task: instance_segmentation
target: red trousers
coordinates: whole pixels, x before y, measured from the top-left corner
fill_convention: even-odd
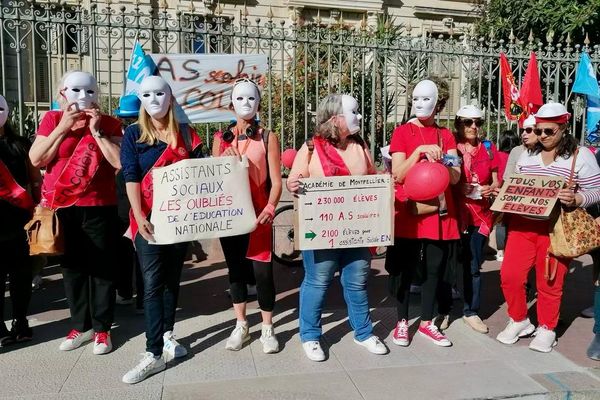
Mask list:
[[[545,325],[548,329],[553,330],[558,322],[563,286],[570,259],[551,257],[552,264],[557,268],[555,277],[551,280],[545,279],[545,273],[547,252],[550,244],[548,221],[538,221],[512,215],[510,221],[504,259],[500,270],[502,291],[508,306],[508,314],[514,321],[518,322],[527,318],[526,285],[528,274],[531,268],[535,266],[537,293],[537,313],[539,326]]]

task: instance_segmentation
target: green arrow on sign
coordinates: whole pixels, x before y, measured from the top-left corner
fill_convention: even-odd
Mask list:
[[[315,232],[311,231],[306,233],[305,232],[305,237],[306,239],[310,239],[312,240],[317,236]]]

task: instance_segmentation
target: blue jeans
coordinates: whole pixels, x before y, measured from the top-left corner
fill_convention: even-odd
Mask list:
[[[322,334],[321,317],[327,290],[332,282],[335,272],[339,270],[344,298],[348,308],[349,321],[354,332],[355,340],[362,341],[368,339],[373,333],[366,288],[370,269],[371,254],[367,248],[350,248],[348,249],[334,249],[303,251],[303,259],[305,271],[305,276],[300,288],[300,302],[299,321],[300,337],[302,342],[319,340]]]
[[[139,233],[135,239],[136,248],[144,283],[144,309],[146,336],[146,350],[157,356],[163,355],[163,334],[168,331],[172,331],[174,326],[181,272],[187,248],[188,243],[180,243],[168,245],[153,245],[148,243]]]
[[[464,302],[463,313],[466,317],[477,315],[480,308],[481,296],[481,266],[483,262],[483,252],[486,240],[486,237],[478,232],[479,227],[469,226],[466,234],[462,234],[463,250],[463,268]]]

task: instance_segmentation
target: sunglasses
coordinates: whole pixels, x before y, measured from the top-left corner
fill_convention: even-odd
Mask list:
[[[521,129],[521,133],[526,132],[524,133],[531,134],[534,130],[534,128],[530,127],[525,128]]]
[[[484,122],[483,120],[479,119],[460,119],[460,121],[464,126],[468,127],[472,126],[473,123],[475,123],[476,127],[480,127],[483,126]]]
[[[555,135],[558,131],[560,129],[556,128],[552,129],[553,128],[545,128],[543,129],[537,128],[532,131],[534,132],[536,136],[540,136],[543,134],[544,134],[549,137]]]

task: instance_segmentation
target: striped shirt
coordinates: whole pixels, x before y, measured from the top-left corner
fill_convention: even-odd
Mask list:
[[[574,172],[574,181],[577,185],[578,189],[578,193],[582,195],[583,199],[582,207],[586,207],[600,202],[600,168],[593,153],[587,148],[580,146]],[[526,151],[521,154],[514,171],[519,174],[545,176],[557,176],[564,177],[566,181],[569,178],[572,164],[572,156],[567,159],[559,157],[547,166],[542,162],[541,153],[535,154]]]

